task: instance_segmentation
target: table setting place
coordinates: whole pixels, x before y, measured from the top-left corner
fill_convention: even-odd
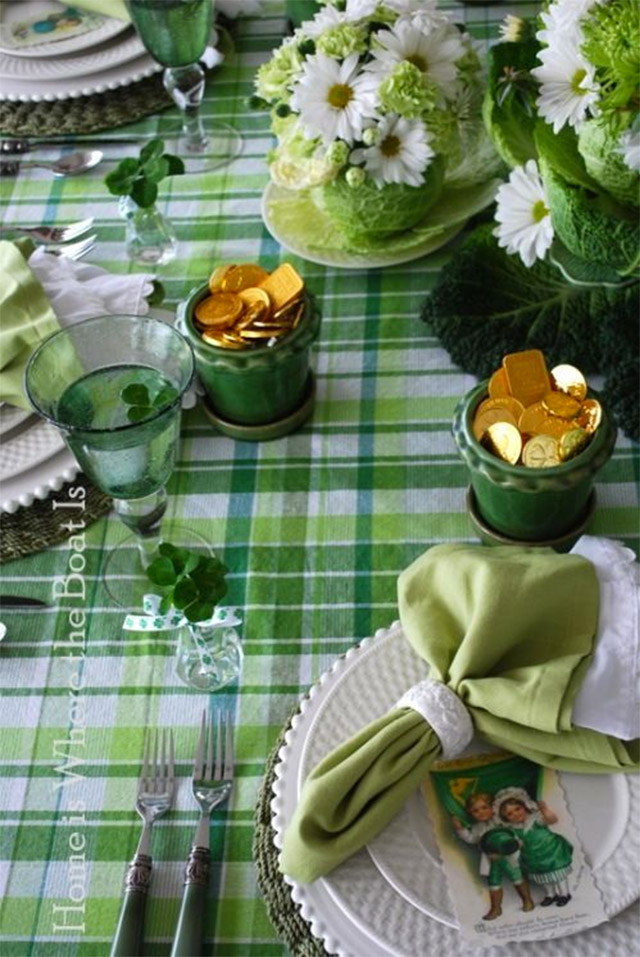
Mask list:
[[[633,957],[640,941],[640,531],[639,514],[640,10],[632,0],[0,0],[0,940],[0,953],[17,957],[198,957]]]

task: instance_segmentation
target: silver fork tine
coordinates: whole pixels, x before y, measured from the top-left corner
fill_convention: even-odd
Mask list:
[[[210,779],[214,774],[214,761],[215,757],[214,750],[214,745],[215,741],[214,734],[214,719],[213,715],[210,715],[208,725],[208,740],[207,761],[207,765],[205,773],[205,778]]]
[[[227,712],[225,724],[225,750],[224,773],[224,778],[228,779],[233,776],[234,761],[233,740],[230,715]]]
[[[48,245],[44,250],[49,254],[74,260],[79,258],[85,255],[95,247],[95,242],[97,234],[92,235],[76,242],[61,246]]]
[[[161,755],[159,780],[159,788],[161,789],[168,777],[165,761],[166,747],[166,730],[163,728],[161,746]]]
[[[203,777],[203,765],[205,738],[205,730],[206,710],[203,709],[200,734],[196,751],[196,755],[194,761],[194,767],[193,776],[194,780],[199,779]]]

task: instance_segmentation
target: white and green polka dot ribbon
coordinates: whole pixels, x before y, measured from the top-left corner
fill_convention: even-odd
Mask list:
[[[143,615],[126,614],[122,629],[129,631],[142,631],[151,632],[177,629],[185,625],[191,626],[195,637],[199,629],[206,629],[221,625],[228,627],[234,627],[241,624],[241,620],[236,614],[236,607],[216,607],[210,619],[196,623],[189,622],[181,611],[172,606],[166,614],[160,613],[159,608],[161,600],[161,596],[154,594],[146,594],[143,599]]]

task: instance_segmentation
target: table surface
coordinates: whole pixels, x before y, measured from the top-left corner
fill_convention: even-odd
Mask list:
[[[169,516],[192,520],[230,569],[227,602],[241,609],[245,663],[240,683],[210,697],[184,687],[174,674],[175,634],[124,635],[121,612],[109,603],[99,578],[102,562],[124,533],[113,515],[80,532],[73,549],[66,544],[2,567],[3,590],[49,598],[53,577],[68,574],[70,556],[81,569],[85,592],[38,613],[4,613],[9,633],[1,648],[0,775],[0,949],[3,955],[99,955],[107,953],[118,913],[125,862],[132,856],[141,829],[133,807],[145,727],[173,727],[180,779],[175,811],[156,825],[153,844],[154,882],[147,913],[146,954],[167,954],[179,906],[184,861],[196,819],[188,777],[202,707],[229,709],[236,723],[236,782],[229,810],[214,813],[211,829],[213,868],[205,952],[246,957],[287,954],[266,916],[251,857],[253,810],[267,756],[295,702],[340,653],[396,618],[396,580],[399,572],[431,545],[445,541],[475,541],[465,510],[466,470],[456,453],[450,427],[454,405],[476,380],[457,369],[419,317],[421,305],[451,250],[385,270],[344,271],[312,265],[286,253],[268,233],[260,217],[260,197],[268,179],[265,155],[271,144],[267,115],[251,112],[246,104],[255,70],[283,36],[284,20],[268,13],[236,24],[236,54],[208,83],[204,115],[233,123],[244,137],[244,153],[231,166],[200,177],[177,177],[162,183],[159,205],[176,227],[180,243],[177,260],[158,271],[172,306],[209,274],[214,263],[257,261],[270,270],[285,258],[295,264],[320,302],[324,321],[313,354],[318,400],[312,417],[297,433],[265,444],[234,441],[215,432],[200,408],[185,413],[179,458],[169,486]],[[35,169],[0,183],[3,221],[72,221],[93,212],[100,240],[91,260],[117,273],[134,271],[123,250],[124,223],[102,182],[105,166],[75,179],[55,180]],[[621,435],[612,459],[599,475],[597,513],[590,531],[619,539],[638,550],[638,449]],[[451,4],[479,39],[494,36],[505,7]],[[135,125],[140,132],[161,131],[176,112],[170,111]],[[62,519],[82,514],[57,502]]]

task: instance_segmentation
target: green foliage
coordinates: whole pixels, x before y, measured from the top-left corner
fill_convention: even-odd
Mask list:
[[[637,314],[639,283],[631,281],[618,287],[595,285],[577,285],[567,282],[552,264],[542,261],[527,269],[518,257],[509,255],[496,244],[491,224],[477,227],[441,272],[436,286],[423,307],[422,318],[429,323],[454,362],[470,373],[485,379],[499,366],[505,353],[531,348],[542,349],[550,365],[565,362],[575,364],[586,374],[603,373],[609,376],[603,396],[608,403],[608,390],[612,388],[612,411],[627,434],[637,435],[639,418],[637,364],[631,369],[639,350]],[[625,369],[624,380],[629,388],[621,389],[617,384],[621,369]]]
[[[139,422],[147,418],[156,411],[173,403],[178,396],[178,392],[172,385],[163,386],[152,398],[146,385],[139,383],[131,383],[120,391],[120,398],[128,405],[127,416],[130,422]]]
[[[198,622],[211,618],[217,604],[227,592],[225,577],[228,570],[224,564],[214,557],[203,556],[175,546],[169,543],[162,543],[159,547],[159,556],[148,567],[147,576],[152,583],[162,589],[162,598],[159,611],[165,615],[172,606],[181,611],[189,622]]]
[[[329,216],[337,223],[348,237],[357,243],[371,235],[381,237],[399,230],[409,229],[422,218],[439,197],[443,187],[444,163],[440,157],[436,157],[426,171],[424,184],[418,188],[400,184],[389,184],[381,189],[368,179],[355,188],[348,185],[343,174],[322,187],[324,203]]]
[[[184,173],[184,163],[179,157],[164,153],[164,143],[162,139],[157,138],[150,141],[142,148],[138,159],[130,158],[123,159],[114,170],[107,174],[104,181],[110,193],[120,196],[129,196],[139,207],[146,208],[153,206],[158,195],[158,185],[165,177]]]
[[[486,127],[492,138],[496,149],[504,161],[512,167],[523,164],[529,159],[536,157],[536,149],[533,138],[535,119],[534,107],[536,88],[529,71],[536,65],[537,43],[530,39],[528,42],[504,42],[491,47],[488,54],[488,81],[483,104],[483,116]]]
[[[599,192],[599,185],[588,173],[584,160],[578,149],[576,137],[570,127],[565,126],[557,133],[553,133],[553,128],[542,119],[538,119],[535,125],[534,134],[534,140],[539,158],[545,161],[549,167],[555,169],[562,178],[571,186],[580,186],[595,193]]]
[[[589,15],[583,19],[584,40],[581,51],[596,68],[596,75],[601,88],[598,107],[606,115],[630,107],[637,109],[640,90],[640,21],[637,0],[610,0],[605,4],[597,4],[589,11]]]
[[[629,168],[618,151],[620,134],[616,127],[613,132],[610,125],[599,118],[588,120],[582,124],[578,134],[578,149],[584,159],[585,167],[593,178],[619,202],[623,204],[636,206],[640,205],[640,176],[638,172]]]

